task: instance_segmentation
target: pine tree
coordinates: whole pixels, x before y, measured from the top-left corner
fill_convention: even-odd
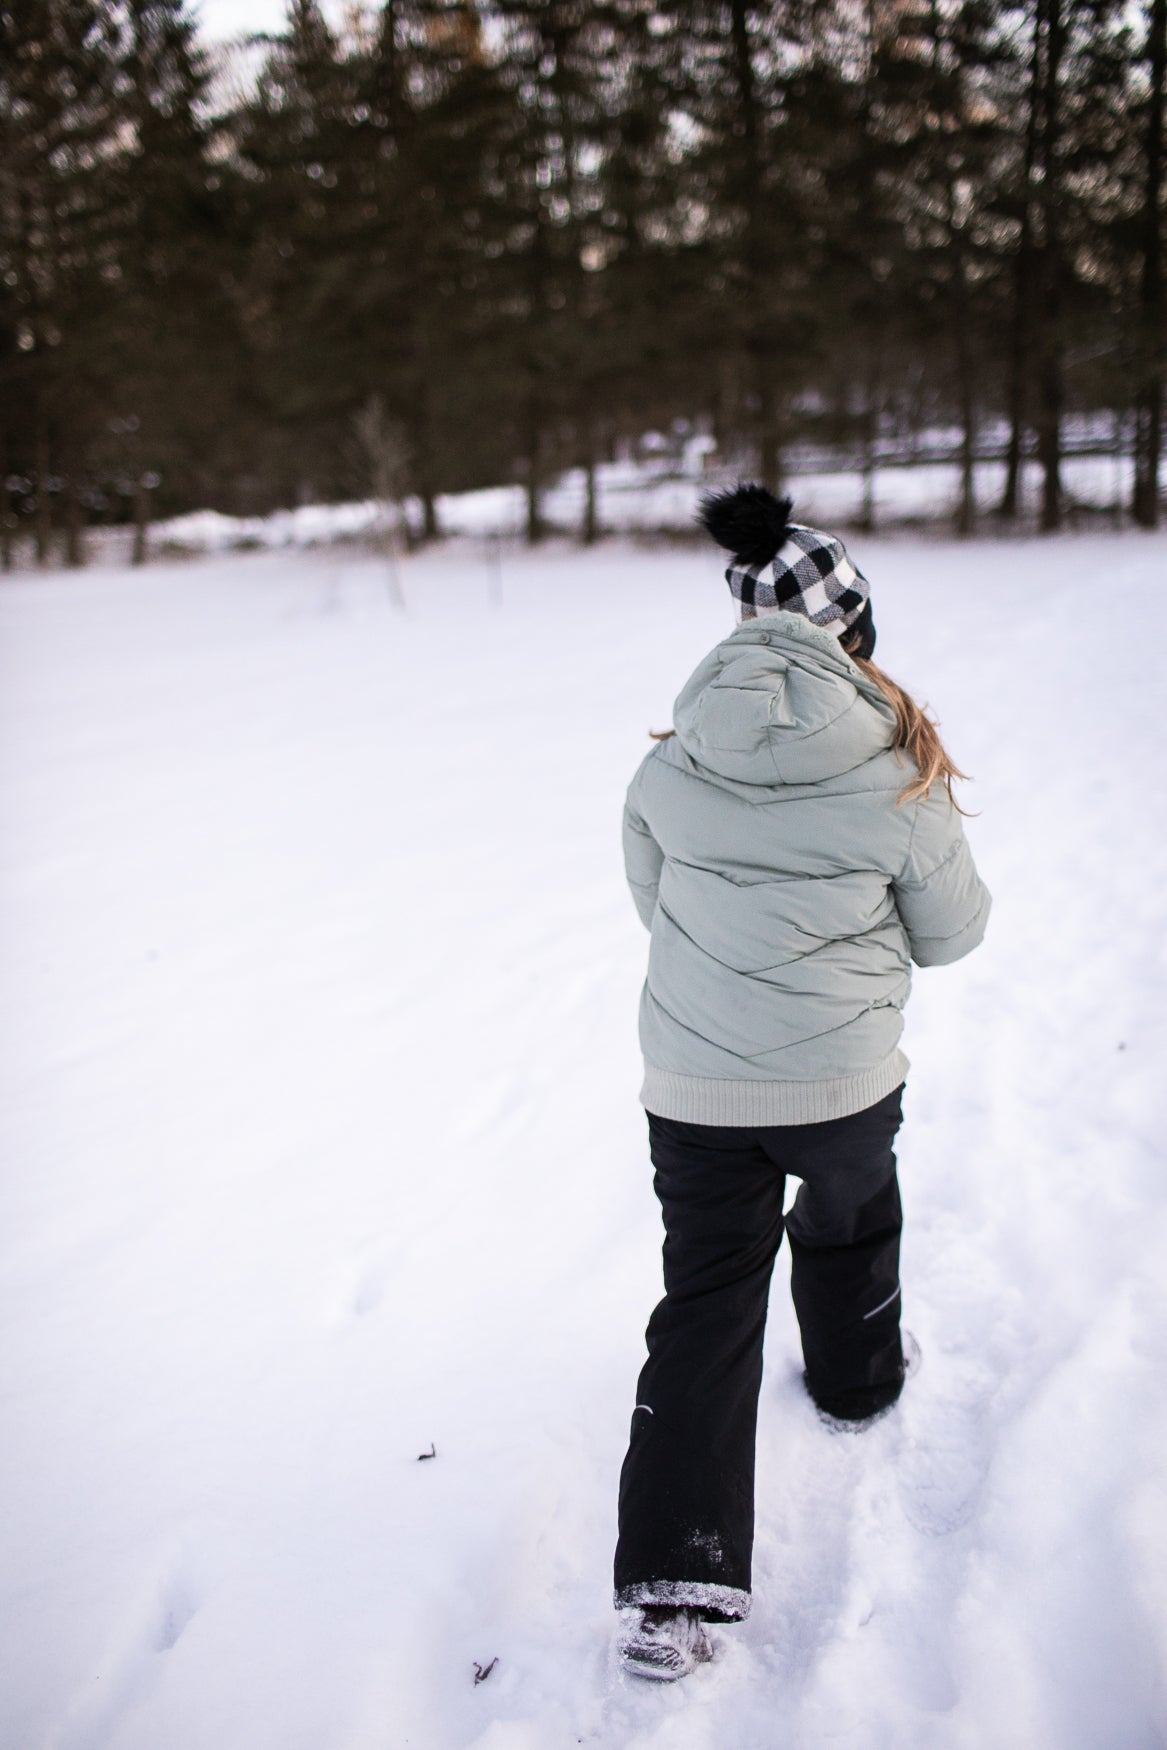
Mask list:
[[[105,460],[128,487],[135,529],[134,560],[143,560],[150,497],[159,486],[174,506],[214,491],[215,471],[200,466],[199,458],[214,454],[219,433],[231,417],[229,335],[222,275],[228,242],[220,175],[209,162],[213,133],[203,111],[211,70],[195,39],[195,25],[186,0],[125,0],[116,44],[119,120],[112,223],[117,269],[105,333],[103,383]]]
[[[24,483],[23,503],[31,510],[38,559],[47,562],[55,522],[54,503],[65,487],[67,558],[80,560],[80,495],[85,453],[94,427],[95,340],[116,268],[107,237],[109,151],[117,130],[110,10],[89,0],[12,0],[0,13],[0,402],[4,409],[4,466],[9,477]]]
[[[1010,136],[1009,116],[1002,112],[997,74],[1009,58],[993,11],[980,0],[920,0],[897,9],[896,31],[884,47],[882,128],[897,143],[896,187],[908,247],[900,260],[918,331],[930,334],[929,356],[960,430],[960,488],[955,521],[958,534],[971,534],[976,514],[974,483],[978,431],[986,385],[986,297],[992,260],[984,216]]]
[[[1033,0],[1028,56],[1027,117],[1012,199],[1017,221],[1009,404],[1011,425],[1002,513],[1014,514],[1024,426],[1033,426],[1042,477],[1040,527],[1047,532],[1060,528],[1064,516],[1063,424],[1070,396],[1069,361],[1115,344],[1110,292],[1098,270],[1126,127],[1124,98],[1130,60],[1122,7],[1111,0],[1092,0],[1085,6],[1066,0]]]
[[[1141,211],[1141,277],[1138,321],[1135,472],[1132,512],[1141,526],[1154,529],[1159,521],[1159,475],[1163,437],[1164,386],[1167,375],[1167,298],[1164,285],[1163,208],[1164,164],[1164,109],[1167,78],[1167,0],[1148,0],[1145,54],[1149,78],[1144,123],[1144,184]]]
[[[781,99],[784,71],[801,49],[784,10],[758,10],[739,0],[723,4],[695,4],[677,8],[688,37],[689,111],[699,144],[687,156],[688,179],[710,215],[704,230],[705,281],[702,325],[718,357],[722,405],[719,424],[735,428],[747,444],[757,477],[774,488],[780,483],[785,411],[802,375],[801,319],[807,307],[812,264],[805,245],[806,218],[784,128],[787,117]]]

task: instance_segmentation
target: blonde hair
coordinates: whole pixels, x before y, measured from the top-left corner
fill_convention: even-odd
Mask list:
[[[906,751],[915,763],[918,773],[897,796],[896,808],[926,795],[936,780],[943,781],[953,807],[961,814],[967,814],[953,796],[952,783],[954,779],[967,780],[967,776],[955,765],[942,744],[936,723],[912,697],[868,658],[863,658],[849,651],[852,661],[888,702],[895,715],[894,752]],[[676,733],[671,729],[663,732],[649,732],[652,740],[665,741]]]
[[[868,658],[852,654],[851,659],[868,680],[873,683],[892,708],[895,715],[894,751],[905,750],[917,766],[917,774],[900,793],[896,802],[897,807],[926,795],[936,780],[943,781],[953,807],[964,815],[952,792],[953,779],[966,779],[966,775],[955,765],[942,744],[935,721],[912,697]]]

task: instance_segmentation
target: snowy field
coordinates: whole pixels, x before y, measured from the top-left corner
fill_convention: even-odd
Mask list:
[[[934,705],[969,785],[970,840],[996,901],[986,946],[958,967],[918,975],[905,1042],[912,1060],[903,1144],[905,1319],[924,1355],[897,1411],[860,1437],[829,1434],[804,1398],[783,1252],[776,1277],[759,1436],[759,1527],[752,1620],[719,1634],[715,1664],[663,1690],[622,1677],[609,1655],[616,1481],[660,1267],[634,1026],[647,942],[622,883],[618,817],[627,780],[694,663],[731,623],[713,551],[505,552],[499,602],[480,543],[458,542],[402,563],[407,612],[394,612],[377,562],[320,549],[0,582],[0,952],[5,1003],[0,1095],[0,1746],[5,1750],[815,1750],[1148,1750],[1167,1743],[1167,1188],[1163,1155],[1165,828],[1162,629],[1167,538],[1130,535],[964,546],[911,540],[852,543],[872,586],[883,663]]]

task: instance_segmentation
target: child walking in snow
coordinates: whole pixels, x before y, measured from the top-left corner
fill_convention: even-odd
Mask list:
[[[741,623],[697,668],[676,700],[674,730],[657,741],[631,783],[624,817],[629,886],[652,939],[640,1018],[651,1156],[665,1224],[664,1298],[652,1314],[620,1487],[614,1601],[633,1614],[619,1644],[627,1670],[658,1679],[680,1678],[711,1652],[702,1623],[742,1620],[750,1609],[755,1434],[769,1279],[784,1229],[790,1241],[792,1293],[802,1339],[806,1389],[824,1417],[859,1427],[894,1403],[904,1385],[899,1276],[901,1213],[894,1150],[907,1060],[898,1048],[911,968],[954,962],[980,943],[991,901],[974,868],[950,790],[957,773],[927,716],[871,660],[876,639],[868,586],[835,537],[789,522],[791,503],[743,485],[703,501],[703,526],[734,558],[726,574]],[[801,1181],[789,1217],[782,1216],[786,1176]]]

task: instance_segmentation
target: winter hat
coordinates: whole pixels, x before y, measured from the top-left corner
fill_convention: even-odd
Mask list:
[[[741,483],[733,488],[705,495],[697,518],[713,539],[733,553],[734,561],[725,574],[743,622],[766,612],[785,611],[800,614],[839,637],[858,636],[859,643],[851,654],[868,659],[873,653],[876,636],[866,579],[851,563],[839,538],[789,521],[792,500],[775,498],[763,485]]]

